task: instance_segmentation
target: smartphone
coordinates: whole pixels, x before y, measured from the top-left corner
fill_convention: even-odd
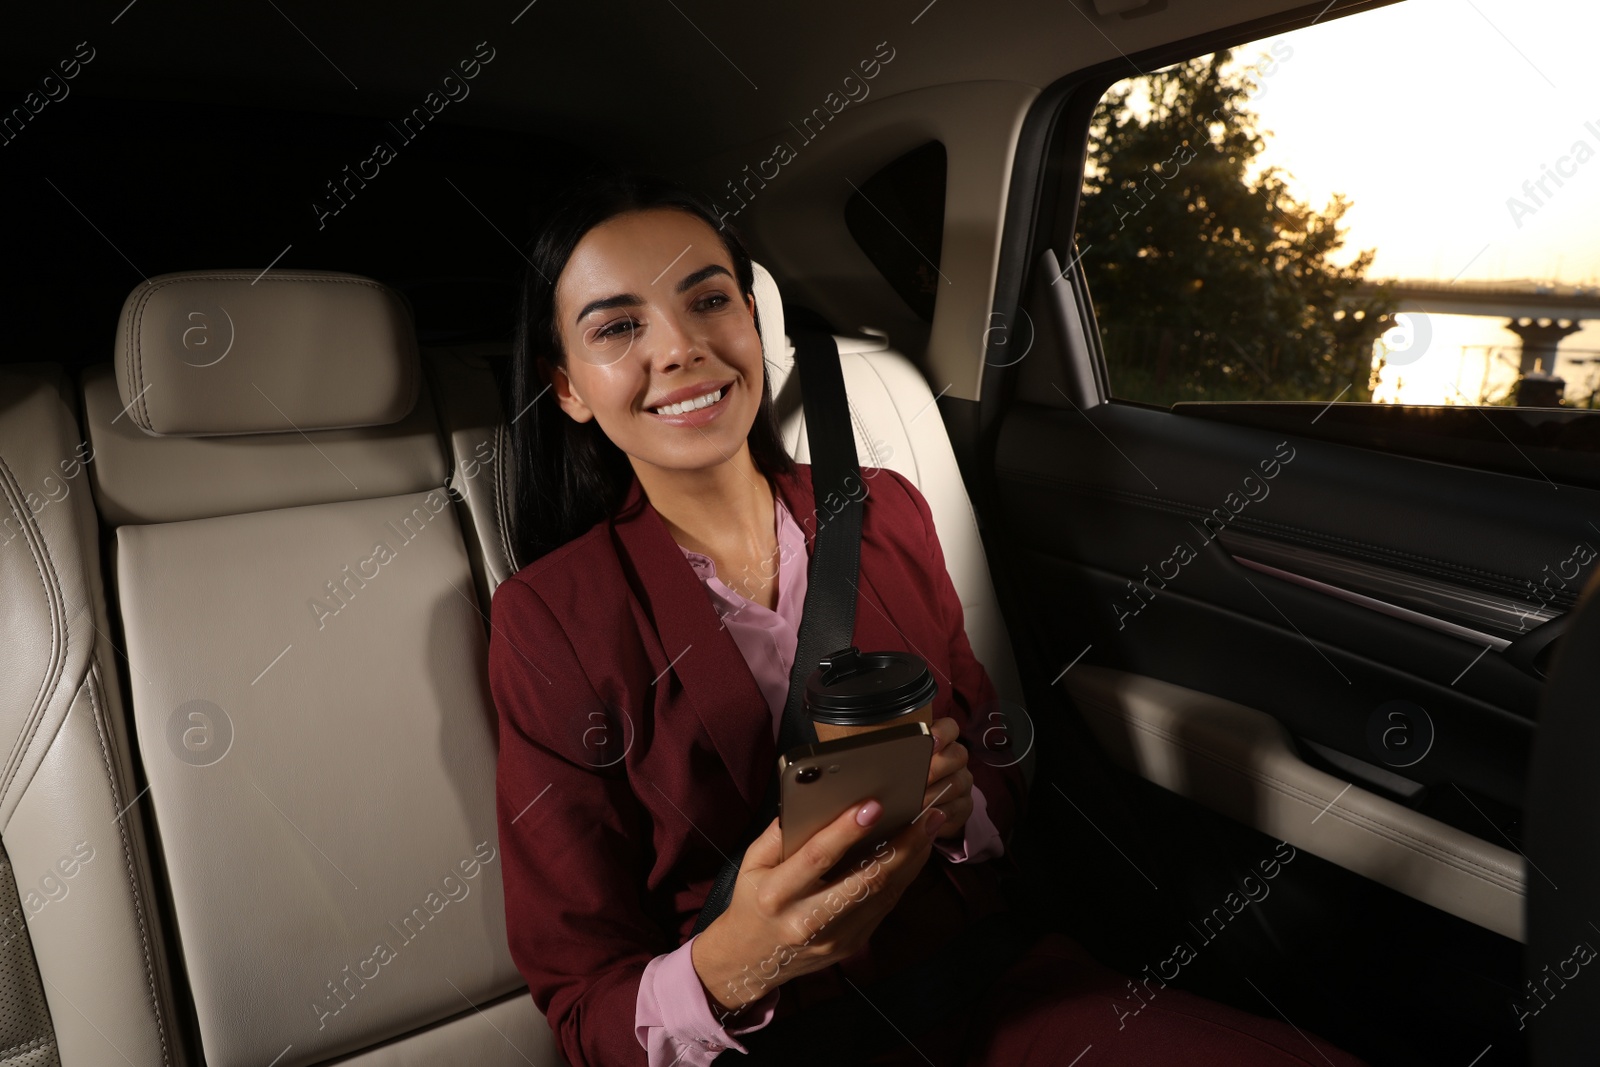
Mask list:
[[[920,721],[826,742],[800,746],[779,757],[780,799],[780,824],[785,859],[794,854],[809,838],[848,809],[875,797],[885,809],[869,838],[852,850],[853,856],[902,831],[921,811],[935,741],[928,726]]]

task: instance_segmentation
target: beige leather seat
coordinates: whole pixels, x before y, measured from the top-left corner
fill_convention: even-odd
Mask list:
[[[1036,760],[1021,685],[1004,620],[1000,613],[974,512],[930,386],[914,364],[885,341],[836,337],[855,431],[858,460],[864,466],[891,468],[911,480],[928,500],[951,577],[963,605],[967,635],[977,658],[985,665],[1004,705],[1006,737],[1016,742],[1016,757],[1031,782]],[[490,344],[437,349],[426,354],[455,464],[451,484],[466,505],[479,551],[480,595],[486,603],[498,583],[519,569],[507,528],[508,483],[499,457],[506,454],[507,438],[500,406],[490,400],[495,386],[491,362],[505,358],[505,346]],[[798,375],[792,375],[794,350],[786,338],[780,293],[770,273],[756,263],[754,288],[763,335],[765,358],[784,442],[796,460],[809,461]]]
[[[127,300],[113,362],[82,375],[86,462],[61,500],[33,517],[28,552],[0,553],[8,604],[24,614],[26,670],[6,673],[14,754],[0,818],[22,885],[86,840],[95,856],[31,924],[64,1063],[186,1064],[192,1047],[210,1064],[559,1064],[561,1060],[506,951],[493,805],[495,720],[484,677],[488,594],[516,568],[507,532],[504,422],[490,366],[499,346],[429,352],[424,379],[404,301],[370,280],[317,272],[199,272],[151,279]],[[840,339],[862,461],[910,476],[929,498],[975,649],[1008,699],[1020,693],[970,508],[927,385],[907,359],[883,345]],[[68,382],[45,367],[0,412],[0,458],[37,476],[79,447]],[[758,267],[758,295],[785,438],[799,460],[808,456],[776,287]],[[91,481],[115,589],[109,617],[100,590],[96,518],[83,480]],[[14,513],[28,482],[7,477]]]
[[[177,952],[181,956],[196,1038],[210,1067],[345,1063],[367,1065],[561,1063],[548,1032],[507,952],[494,808],[496,721],[486,682],[486,622],[445,480],[449,463],[420,367],[409,311],[396,293],[364,278],[315,272],[203,272],[152,278],[127,300],[113,364],[85,372],[83,386],[95,491],[110,533],[134,730],[147,781]]]
[[[78,428],[76,387],[55,365],[0,367],[0,649],[0,745],[7,754],[0,782],[0,868],[0,925],[0,1059],[18,1065],[182,1064],[160,909],[156,904],[141,798],[104,596],[96,516],[89,482],[96,457]]]

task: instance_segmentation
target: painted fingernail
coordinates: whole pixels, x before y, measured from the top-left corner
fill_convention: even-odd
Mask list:
[[[866,802],[856,813],[856,822],[863,827],[869,826],[879,818],[883,810],[882,805],[874,799]]]
[[[947,818],[946,813],[937,809],[933,809],[925,820],[925,831],[930,839],[934,837]]]

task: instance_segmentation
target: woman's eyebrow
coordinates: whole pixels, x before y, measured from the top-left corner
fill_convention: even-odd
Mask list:
[[[584,306],[574,319],[575,323],[580,323],[589,313],[619,307],[628,307],[639,306],[645,302],[635,293],[623,293],[590,302]],[[732,274],[724,267],[718,264],[711,264],[696,271],[679,281],[674,288],[674,293],[682,293],[708,278],[720,275],[732,278]]]
[[[687,276],[678,282],[674,289],[675,293],[682,293],[704,280],[719,275],[726,276],[732,278],[731,273],[721,265],[713,263],[702,268]]]
[[[638,295],[630,293],[624,293],[593,301],[583,307],[574,319],[575,323],[580,323],[591,312],[611,309],[617,307],[627,307],[641,305],[644,301]]]

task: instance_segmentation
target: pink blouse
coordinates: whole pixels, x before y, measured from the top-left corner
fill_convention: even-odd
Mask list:
[[[778,591],[775,609],[770,610],[741,594],[759,584],[759,576],[746,575],[725,584],[709,557],[680,547],[706,590],[712,604],[743,655],[771,711],[775,739],[782,721],[807,585],[807,559],[804,535],[781,499],[775,496],[779,550]],[[759,1030],[771,1021],[781,989],[776,988],[742,1010],[743,1023],[725,1029],[717,1017],[722,1008],[707,994],[691,961],[692,937],[674,951],[657,956],[644,968],[636,1005],[635,1034],[647,1052],[649,1067],[704,1067],[726,1048],[748,1051],[734,1036]],[[981,862],[1003,853],[1001,837],[989,818],[981,789],[971,788],[973,807],[961,842],[936,841],[935,847],[950,862]]]

